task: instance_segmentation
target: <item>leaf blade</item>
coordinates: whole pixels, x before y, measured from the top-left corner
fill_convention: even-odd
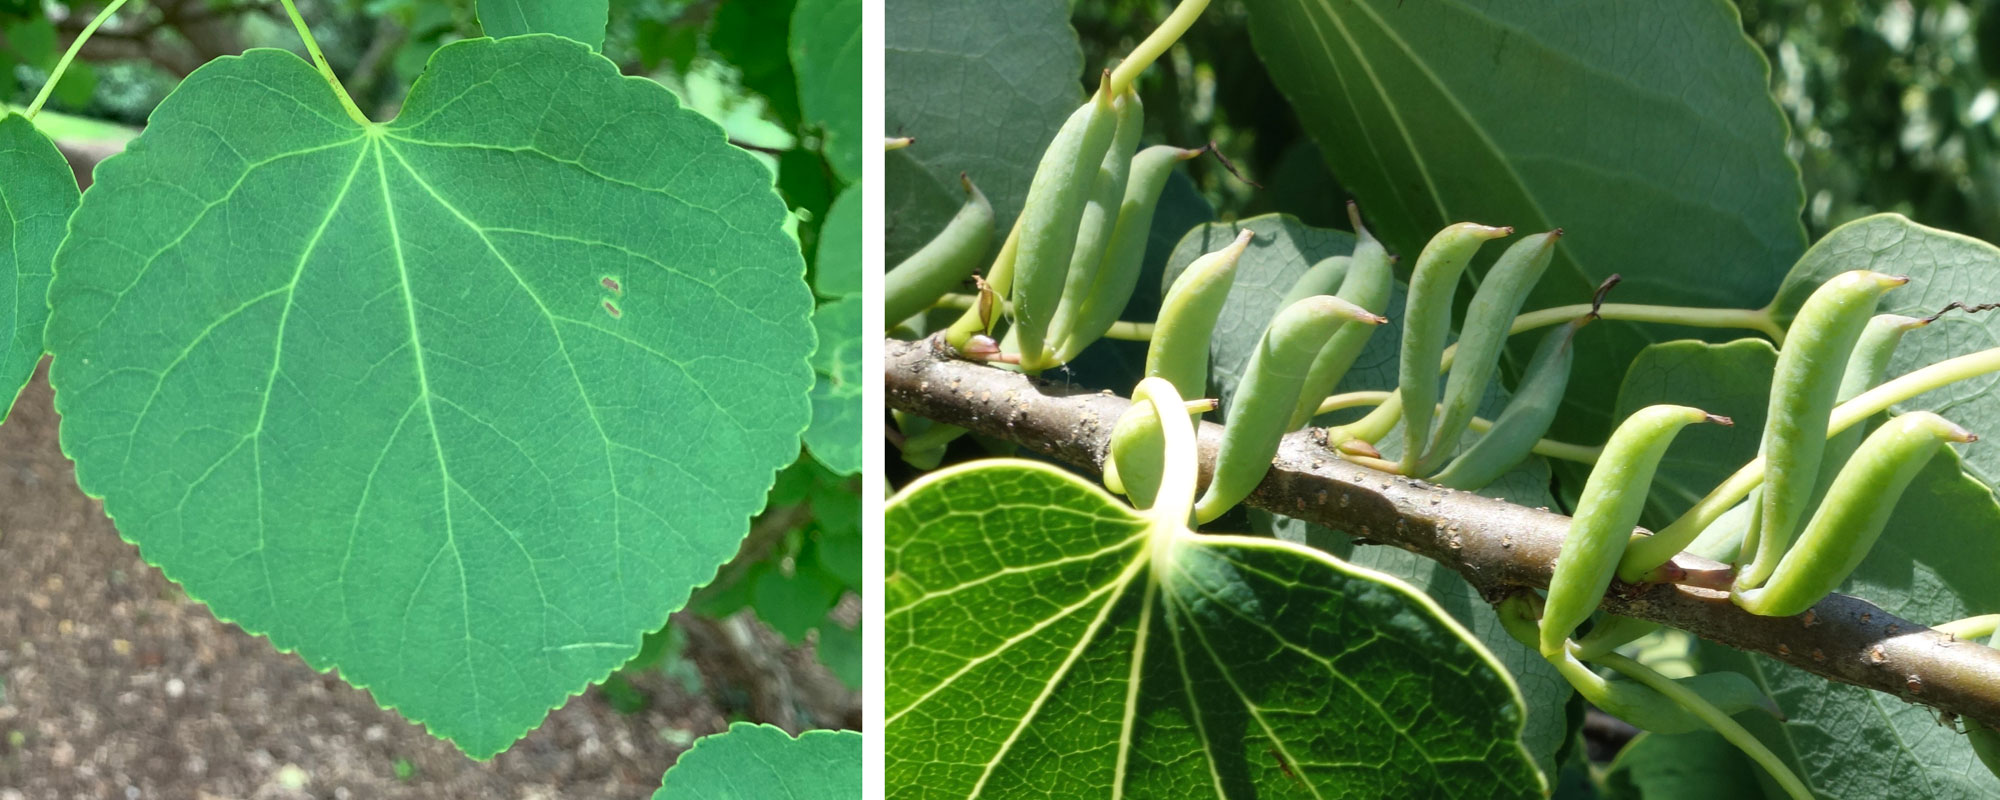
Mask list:
[[[78,479],[152,561],[223,617],[345,678],[479,758],[498,753],[589,682],[602,679],[732,554],[778,469],[794,459],[808,412],[811,295],[766,169],[655,83],[618,76],[612,65],[564,38],[473,39],[441,49],[395,124],[364,128],[345,118],[327,85],[299,58],[269,49],[216,61],[187,80],[125,153],[106,161],[56,270],[52,377]],[[688,163],[618,153],[618,138],[666,143]],[[520,79],[536,72],[568,75],[560,87]]]

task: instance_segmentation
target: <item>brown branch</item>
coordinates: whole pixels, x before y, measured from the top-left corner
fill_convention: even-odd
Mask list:
[[[2000,650],[1951,638],[1857,598],[1836,593],[1797,617],[1760,617],[1740,610],[1722,592],[1671,585],[1636,587],[1615,584],[1602,607],[1618,614],[1658,622],[1724,645],[1763,654],[1825,678],[1890,694],[1994,726],[2000,722]],[[1417,553],[1453,569],[1492,599],[1531,587],[1546,588],[1569,518],[1379,472],[1343,461],[1313,439],[1311,430],[1287,436],[1270,472],[1246,503]],[[1130,402],[1119,396],[1040,382],[1015,373],[948,358],[932,343],[889,341],[885,345],[885,394],[888,407],[1017,443],[1037,453],[1093,471],[1100,470],[1112,425]],[[1220,441],[1221,426],[1205,422],[1199,434],[1205,479]],[[1722,565],[1683,555],[1678,563],[1689,570],[1714,569]]]

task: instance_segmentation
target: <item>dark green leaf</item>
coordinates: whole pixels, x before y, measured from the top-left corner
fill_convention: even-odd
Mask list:
[[[782,569],[775,568],[764,571],[756,579],[751,589],[753,606],[758,616],[792,643],[801,643],[808,632],[820,626],[839,597],[838,586],[814,564],[801,563],[793,575],[785,575]]]
[[[821,297],[844,298],[860,294],[862,290],[863,252],[862,232],[864,195],[861,184],[848,185],[833,202],[820,228],[814,274],[814,288]]]
[[[1561,226],[1568,232],[1548,273],[1527,304],[1531,308],[1583,302],[1602,279],[1615,272],[1627,277],[1614,301],[1719,307],[1761,306],[1805,245],[1799,171],[1786,155],[1787,123],[1767,91],[1768,69],[1728,2],[1705,0],[1668,9],[1644,4],[1605,5],[1578,1],[1491,4],[1248,0],[1254,45],[1345,187],[1355,192],[1376,231],[1408,265],[1431,235],[1449,222],[1471,220],[1534,232]],[[1616,377],[1643,345],[1687,334],[1681,329],[1606,322],[1578,345],[1575,373],[1599,378],[1574,384],[1554,434],[1565,441],[1596,442],[1609,432]],[[1527,337],[1512,349],[1523,365],[1535,342]]]
[[[1738,749],[1712,730],[1678,735],[1643,733],[1627,744],[1610,766],[1606,782],[1613,800],[1768,800],[1759,785],[1762,770]]]
[[[884,121],[887,136],[915,136],[913,146],[886,154],[885,171],[886,264],[897,264],[941,231],[963,202],[959,174],[966,173],[988,197],[996,212],[995,249],[1018,216],[1036,165],[1061,123],[1083,101],[1081,48],[1069,23],[1070,3],[1062,0],[890,0],[884,4],[886,23]]]
[[[596,50],[603,47],[609,7],[609,0],[478,0],[478,17],[484,32],[489,36],[497,38],[537,33],[546,33],[564,36],[583,43]]]
[[[729,0],[718,5],[708,36],[709,48],[740,71],[743,86],[764,96],[770,103],[772,112],[789,128],[795,128],[800,121],[801,105],[796,81],[789,59],[786,37],[775,33],[788,30],[794,9],[794,0]]]
[[[1765,422],[1777,351],[1767,340],[1742,339],[1719,346],[1687,339],[1648,346],[1634,359],[1620,388],[1615,412],[1621,419],[1649,405],[1665,403],[1685,405],[1732,418],[1733,426],[1695,425],[1682,430],[1661,460],[1641,523],[1657,528],[1668,524],[1757,454]]]
[[[846,627],[827,621],[818,628],[819,634],[815,647],[815,654],[834,676],[851,689],[859,690],[863,688],[863,660],[862,637],[860,630]]]
[[[813,456],[835,474],[846,475],[858,473],[862,465],[862,391],[863,313],[868,299],[856,296],[821,305],[813,314],[819,345],[812,358],[816,381],[811,391],[812,421],[804,436],[806,446]]]
[[[52,260],[65,235],[67,222],[78,203],[78,187],[69,165],[48,138],[23,116],[9,113],[0,119],[0,202],[7,211],[7,224],[0,227],[0,241],[4,241],[6,258],[0,258],[0,420],[4,417],[43,355],[43,328],[48,315],[47,292]]]
[[[862,128],[862,5],[860,0],[798,0],[791,22],[790,60],[796,75],[801,111],[806,124],[819,126],[823,132],[822,149],[837,175],[847,182],[860,181],[864,146]]]
[[[619,76],[613,65],[568,39],[540,35],[459,41],[440,50],[395,123],[361,126],[312,67],[292,54],[268,49],[215,60],[181,83],[126,152],[104,162],[57,258],[49,336],[64,445],[79,479],[147,558],[224,618],[340,675],[478,758],[498,753],[571,695],[625,661],[737,547],[779,469],[793,460],[810,410],[811,297],[768,170],[654,81]]]

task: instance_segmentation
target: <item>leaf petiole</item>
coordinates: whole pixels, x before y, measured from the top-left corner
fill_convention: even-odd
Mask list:
[[[335,74],[296,6],[293,0],[281,0],[288,15],[298,31],[314,65],[341,101],[348,114],[364,128],[371,128],[375,125],[358,107]]]
[[[2000,626],[2000,614],[1988,614],[1961,619],[1936,625],[1933,629],[1960,639],[1978,641],[1990,638]]]
[[[1575,444],[1540,438],[1534,446],[1533,453],[1546,457],[1589,464],[1595,463],[1603,448]],[[1339,410],[1384,404],[1396,397],[1394,392],[1375,390],[1349,392],[1327,397],[1316,411],[1315,415],[1324,414]],[[1493,424],[1491,420],[1476,416],[1471,418],[1469,426],[1474,432],[1483,434],[1490,430]]]
[[[125,4],[126,0],[112,0],[77,36],[50,73],[48,79],[23,115],[31,121],[41,109],[81,49],[99,27],[103,24]]]

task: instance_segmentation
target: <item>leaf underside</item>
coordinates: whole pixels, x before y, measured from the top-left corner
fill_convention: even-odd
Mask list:
[[[0,211],[5,211],[0,230],[0,310],[0,421],[4,419],[43,354],[43,330],[49,310],[46,299],[51,263],[66,232],[67,219],[77,206],[79,192],[72,170],[55,146],[23,116],[7,113],[0,120]]]
[[[1157,563],[1149,559],[1147,522],[1101,491],[1056,468],[1033,462],[1003,461],[933,474],[892,503],[887,513],[887,775],[890,797],[1124,796],[1129,797],[1537,797],[1542,785],[1520,744],[1521,700],[1509,679],[1469,635],[1411,589],[1302,547],[1245,537],[1196,537]]]
[[[726,732],[701,738],[669,768],[653,800],[848,800],[862,796],[862,734],[850,731],[813,730],[794,738],[774,726],[736,722]]]
[[[343,677],[478,758],[502,751],[558,705],[617,666],[732,555],[779,468],[794,459],[809,410],[812,299],[767,170],[654,82],[620,77],[612,64],[565,38],[530,36],[460,41],[438,51],[395,122],[364,127],[347,116],[317,72],[290,53],[264,49],[210,62],[160,105],[145,133],[102,166],[57,258],[49,333],[63,444],[80,481],[147,558],[224,618]]]

